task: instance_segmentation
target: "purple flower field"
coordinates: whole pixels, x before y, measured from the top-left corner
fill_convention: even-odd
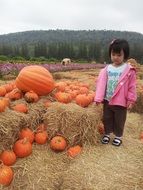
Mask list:
[[[41,66],[45,67],[47,69],[51,72],[66,71],[74,70],[91,69],[102,68],[106,65],[102,64],[78,64],[74,63],[76,64],[72,64],[65,66],[64,66],[60,64],[41,64]],[[16,63],[16,64],[11,63],[7,63],[5,64],[0,64],[0,75],[14,74],[16,74],[17,75],[22,68],[31,64]],[[33,65],[32,63],[31,65]]]

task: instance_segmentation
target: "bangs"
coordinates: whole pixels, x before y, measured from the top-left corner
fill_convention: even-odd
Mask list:
[[[111,52],[116,53],[120,53],[122,49],[118,44],[116,44],[112,46]]]

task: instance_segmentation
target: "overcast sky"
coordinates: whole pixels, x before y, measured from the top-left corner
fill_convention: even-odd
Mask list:
[[[132,31],[139,32],[143,34],[143,0],[0,0],[0,34],[4,34],[23,31],[34,30],[64,29],[75,30],[111,30]]]

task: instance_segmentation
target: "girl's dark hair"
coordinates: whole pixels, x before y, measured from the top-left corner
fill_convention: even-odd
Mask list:
[[[115,53],[120,53],[122,49],[124,53],[124,60],[127,60],[129,56],[130,48],[129,50],[129,45],[127,41],[123,39],[117,39],[113,40],[110,44],[109,49],[109,56],[111,59],[111,51],[113,51]]]

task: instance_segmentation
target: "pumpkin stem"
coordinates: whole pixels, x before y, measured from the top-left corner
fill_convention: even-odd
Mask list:
[[[22,144],[25,144],[30,141],[25,137],[26,138],[23,138]]]

